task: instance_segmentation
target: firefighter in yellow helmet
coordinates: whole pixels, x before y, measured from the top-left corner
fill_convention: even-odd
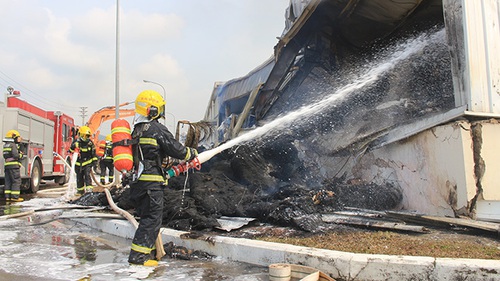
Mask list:
[[[9,130],[3,140],[4,144],[3,149],[4,164],[5,182],[3,193],[6,200],[9,201],[22,202],[23,198],[20,197],[21,175],[20,173],[21,161],[23,157],[23,154],[20,147],[20,143],[22,139],[20,133],[15,130]]]
[[[112,139],[111,134],[108,134],[105,139],[104,148],[104,153],[99,163],[100,169],[100,180],[101,184],[105,184],[106,172],[107,170],[108,172],[108,183],[112,183],[114,180],[114,167],[113,160],[112,143]]]
[[[77,160],[75,164],[75,170],[77,178],[77,193],[81,195],[86,192],[90,192],[93,188],[91,175],[90,175],[92,167],[97,164],[97,159],[95,146],[90,138],[92,134],[91,129],[87,126],[83,126],[79,128],[79,137],[73,141],[71,145],[69,150],[71,153],[78,152],[78,156]]]
[[[159,263],[155,259],[155,244],[162,222],[164,197],[164,189],[167,184],[162,167],[162,160],[169,156],[177,159],[189,161],[195,158],[198,154],[197,149],[186,147],[178,142],[167,128],[157,120],[164,117],[165,101],[158,92],[151,90],[145,90],[138,95],[135,101],[135,111],[134,126],[131,139],[139,141],[133,147],[134,169],[139,172],[137,181],[130,183],[130,197],[135,206],[135,210],[141,219],[133,239],[128,261],[132,264],[139,264],[147,266],[155,266]]]

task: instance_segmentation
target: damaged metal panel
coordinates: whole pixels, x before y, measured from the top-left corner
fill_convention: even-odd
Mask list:
[[[448,32],[450,38],[449,42],[453,58],[453,68],[457,98],[462,104],[467,104],[470,111],[484,113],[500,113],[500,0],[486,0],[482,1],[470,0],[443,0]]]
[[[243,111],[251,92],[257,86],[265,82],[268,78],[270,72],[274,65],[274,58],[272,57],[243,77],[230,80],[226,82],[219,82],[215,84],[205,115],[205,119],[204,120],[212,122],[218,127],[224,125],[229,119],[233,123],[239,114]],[[249,127],[253,125],[255,121],[254,114],[245,119],[247,119],[246,125]],[[214,143],[218,143],[223,141],[226,139],[217,138],[210,140]]]
[[[225,83],[223,82],[215,82],[214,85],[208,105],[204,116],[204,120],[213,122],[215,126],[217,124],[216,120],[218,120],[219,112],[219,108],[216,102],[217,93],[219,92],[219,88]]]
[[[416,10],[423,1],[421,0],[406,1],[364,0],[360,0],[354,7],[350,13],[342,18],[339,24],[341,35],[351,44],[358,47],[361,47],[372,42],[377,39],[386,37],[402,24],[406,19],[410,15]]]
[[[444,113],[435,115],[427,118],[423,118],[410,124],[401,125],[393,129],[383,133],[377,140],[373,141],[370,145],[370,149],[373,149],[384,146],[393,142],[405,139],[416,134],[420,132],[441,124],[444,122],[448,122],[458,117],[463,116],[466,109],[464,105],[463,107],[458,107]]]
[[[222,216],[216,220],[221,225],[215,228],[222,230],[228,231],[228,232],[233,230],[238,229],[256,220],[255,218],[237,217],[232,217]]]
[[[359,178],[368,181],[388,181],[397,183],[401,187],[404,197],[400,207],[407,210],[416,210],[423,213],[444,216],[468,215],[469,202],[473,199],[476,194],[474,171],[474,159],[472,147],[472,137],[470,131],[470,123],[464,120],[435,127],[424,131],[414,136],[369,152],[359,158],[349,171],[352,177]]]
[[[464,30],[462,23],[463,21],[463,17],[461,1],[451,0],[443,0],[443,11],[447,36],[447,43],[450,49],[450,56],[452,64],[452,68],[451,68],[453,80],[455,96],[455,106],[461,106],[465,105],[469,108],[465,91],[466,85],[464,78],[465,65]]]
[[[300,29],[304,28],[307,21],[316,21],[315,27],[324,33],[338,38],[335,40],[345,40],[354,46],[359,47],[372,42],[377,39],[383,38],[391,33],[405,22],[409,16],[413,14],[417,8],[428,11],[423,11],[427,18],[431,12],[429,7],[433,7],[434,13],[441,10],[441,0],[429,0],[425,1],[421,0],[395,0],[391,1],[383,0],[292,0],[289,7],[286,11],[285,22],[285,29],[277,46],[277,53],[281,47],[285,46],[296,37]],[[318,12],[313,16],[313,14],[317,8]]]
[[[325,68],[335,71],[351,64],[350,60],[352,55],[385,38],[396,37],[406,33],[415,32],[423,28],[432,26],[442,21],[442,7],[441,0],[429,0],[397,1],[375,0],[366,1],[358,0],[325,0],[321,1],[311,1],[304,7],[304,1],[300,1],[302,14],[296,18],[292,25],[284,32],[275,48],[276,64],[257,99],[255,109],[256,120],[264,119],[270,109],[281,96],[287,85],[288,77],[295,79],[295,73],[309,71],[306,64],[301,66],[299,60],[312,56],[316,56],[313,60],[323,64]],[[288,9],[294,9],[293,5]],[[286,20],[290,26],[290,20]]]

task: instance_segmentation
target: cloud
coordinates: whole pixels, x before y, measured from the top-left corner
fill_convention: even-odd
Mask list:
[[[144,79],[158,82],[166,88],[168,109],[177,119],[199,121],[203,116],[215,81],[225,81],[245,75],[260,64],[270,56],[284,25],[283,13],[290,0],[230,0],[191,0],[175,1],[146,0],[122,2],[120,16],[119,97],[121,102],[133,100],[140,91],[150,88],[163,92],[157,85],[143,83]],[[2,39],[0,46],[0,87],[13,86],[21,91],[23,98],[47,110],[61,110],[73,116],[80,124],[82,107],[87,107],[87,115],[103,107],[115,104],[116,60],[116,12],[115,1],[88,0],[84,1],[50,0],[0,0],[0,35]]]
[[[182,17],[172,13],[164,15],[156,13],[150,14],[143,13],[135,10],[123,14],[122,21],[121,30],[123,42],[129,44],[143,43],[144,44],[160,44],[165,41],[180,38],[183,29],[185,25]]]

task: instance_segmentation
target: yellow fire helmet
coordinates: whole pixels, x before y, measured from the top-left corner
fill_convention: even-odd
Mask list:
[[[109,134],[107,136],[106,134],[105,140],[108,141],[112,141],[112,136],[113,135]]]
[[[6,138],[10,138],[14,139],[18,137],[20,137],[20,133],[16,130],[9,130],[6,134],[5,138],[6,136]]]
[[[151,119],[156,119],[164,115],[164,110],[166,102],[161,95],[157,92],[153,90],[145,90],[140,93],[137,97],[135,101],[135,111],[136,113]]]
[[[87,126],[81,126],[79,130],[79,134],[82,139],[88,139],[92,134],[91,129]]]

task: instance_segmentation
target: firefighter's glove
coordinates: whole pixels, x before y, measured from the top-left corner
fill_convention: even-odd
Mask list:
[[[130,181],[130,178],[124,175],[122,178],[121,183],[122,187],[127,187],[125,186],[129,185]]]
[[[126,186],[131,184],[137,182],[137,174],[136,174],[132,172],[124,172],[126,173],[122,173],[122,179],[121,181],[122,187],[126,187]]]
[[[198,153],[196,149],[192,148],[187,148],[188,150],[187,161],[191,161],[192,160],[198,156]]]

